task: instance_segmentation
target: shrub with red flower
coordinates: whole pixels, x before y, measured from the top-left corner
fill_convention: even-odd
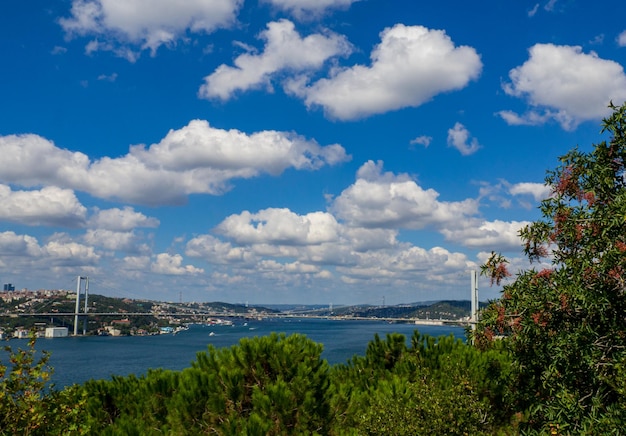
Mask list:
[[[543,218],[521,229],[522,249],[531,262],[544,261],[549,246],[551,267],[519,272],[514,280],[503,285],[503,296],[482,310],[475,337],[490,338],[504,326],[508,327],[502,345],[510,351],[517,365],[514,392],[518,407],[529,418],[523,431],[534,434],[548,432],[551,424],[566,428],[568,434],[609,434],[626,422],[626,359],[626,294],[625,290],[626,246],[626,176],[626,104],[618,107],[611,105],[613,114],[603,122],[603,131],[612,134],[612,140],[596,144],[589,153],[574,149],[560,158],[560,166],[548,173],[546,181],[554,194],[541,202],[540,210]],[[481,273],[498,286],[509,274],[506,258],[493,252],[481,269]]]

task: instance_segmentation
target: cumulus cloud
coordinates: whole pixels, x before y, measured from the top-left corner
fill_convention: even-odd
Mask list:
[[[141,271],[148,270],[150,266],[150,256],[146,255],[141,256],[127,256],[123,258],[123,267],[125,270],[136,271]]]
[[[161,253],[156,256],[155,260],[151,265],[151,271],[155,273],[167,275],[191,275],[204,273],[204,270],[191,265],[183,265],[183,257],[179,254],[171,255],[167,253]]]
[[[619,34],[616,40],[618,45],[621,47],[625,47],[626,45],[626,30],[625,30]]]
[[[159,220],[155,218],[146,216],[143,213],[137,212],[132,208],[127,206],[122,209],[116,208],[101,210],[96,210],[96,213],[90,218],[89,222],[92,227],[114,231],[128,231],[140,227],[146,227],[153,228],[159,226]]]
[[[231,264],[252,265],[256,258],[250,249],[245,247],[237,247],[228,242],[225,242],[211,235],[199,235],[187,242],[185,254],[190,257],[201,258],[212,264]]]
[[[435,283],[441,286],[444,281],[452,283],[458,280],[459,274],[476,267],[475,263],[469,260],[464,254],[451,252],[441,247],[434,247],[428,250],[420,247],[412,246],[404,246],[392,251],[381,251],[364,253],[360,256],[359,263],[353,266],[338,267],[337,271],[342,274],[342,280],[346,283],[356,284],[373,283],[392,285],[402,288],[408,286],[413,290],[422,288],[427,289]],[[416,282],[415,278],[419,276],[419,281]]]
[[[288,12],[295,17],[300,19],[309,18],[310,16],[317,17],[321,15],[325,12],[332,9],[345,9],[349,8],[351,4],[360,0],[262,0],[263,2],[271,4],[275,8]]]
[[[6,231],[4,232],[0,232],[0,257],[8,256],[15,257],[21,256],[36,257],[41,256],[42,250],[36,238],[28,235],[19,235],[12,231]]]
[[[260,272],[264,273],[267,272],[279,272],[289,274],[316,274],[320,272],[320,268],[314,265],[306,264],[297,261],[290,263],[281,263],[274,260],[265,260],[258,263],[260,264],[258,266]]]
[[[480,57],[473,48],[466,46],[456,46],[444,31],[427,29],[421,26],[407,26],[400,24],[384,30],[381,34],[381,43],[371,52],[371,66],[358,65],[348,68],[336,68],[329,78],[322,79],[310,85],[302,79],[292,81],[288,86],[288,90],[303,99],[308,107],[321,106],[329,117],[344,120],[356,119],[403,108],[420,106],[438,94],[464,88],[471,81],[478,77],[482,68]]]
[[[65,266],[96,265],[100,257],[94,247],[71,241],[55,240],[51,240],[42,247],[42,251],[46,261],[51,263],[54,266]]]
[[[476,152],[481,147],[476,138],[472,138],[469,132],[462,123],[456,122],[454,127],[448,130],[448,139],[447,137],[448,146],[455,148],[464,156],[470,155]]]
[[[507,251],[520,249],[518,231],[526,222],[488,221],[478,216],[478,200],[469,199],[461,202],[443,202],[436,191],[423,189],[408,175],[383,172],[382,163],[367,162],[357,171],[357,180],[330,203],[328,211],[298,214],[288,209],[269,208],[255,212],[246,211],[226,217],[214,230],[220,236],[198,235],[187,243],[185,254],[212,264],[214,269],[211,277],[225,286],[236,276],[241,286],[257,286],[259,280],[267,286],[272,282],[277,288],[307,284],[314,278],[337,280],[356,290],[362,284],[426,289],[434,284],[445,287],[460,282],[468,270],[477,268],[477,262],[463,253],[451,251],[437,246],[426,248],[399,240],[400,230],[430,227],[441,234],[447,240],[469,248]],[[508,188],[516,195],[529,194],[539,195],[539,187],[532,184],[509,185],[500,188]],[[249,279],[251,270],[260,273]]]
[[[407,175],[397,175],[382,172],[382,162],[367,161],[358,171],[356,182],[345,190],[336,198],[331,206],[331,210],[340,218],[353,225],[368,227],[399,228],[407,228],[418,229],[431,225],[440,226],[448,222],[462,220],[477,213],[477,200],[468,199],[460,202],[446,202],[438,200],[439,193],[432,189],[423,189]]]
[[[99,198],[114,199],[145,205],[179,204],[185,201],[187,195],[197,193],[217,195],[230,189],[229,181],[238,178],[249,178],[264,174],[278,175],[288,168],[303,170],[315,170],[325,165],[333,165],[350,160],[343,148],[338,144],[323,146],[292,133],[273,131],[261,131],[250,135],[236,130],[224,130],[212,128],[207,121],[195,120],[179,130],[171,130],[162,141],[149,147],[141,145],[131,146],[128,154],[118,158],[105,157],[91,162],[85,154],[58,148],[51,142],[37,135],[18,135],[0,136],[0,154],[5,157],[0,161],[0,181],[25,186],[50,185],[86,192]]]
[[[302,245],[319,244],[337,240],[338,236],[339,225],[332,215],[322,212],[314,212],[303,216],[295,214],[288,209],[276,209],[272,208],[263,210],[255,214],[245,211],[240,214],[229,216],[217,226],[217,231],[241,244],[263,243],[289,245]]]
[[[537,44],[529,49],[529,59],[522,65],[511,70],[509,74],[510,82],[503,85],[504,91],[509,95],[524,99],[532,108],[528,113],[521,115],[511,111],[502,111],[498,114],[508,123],[514,125],[524,124],[531,125],[538,125],[554,119],[566,130],[573,130],[582,122],[601,118],[609,113],[608,105],[611,100],[620,105],[626,98],[626,78],[623,67],[618,63],[611,60],[601,59],[595,52],[583,53],[580,46],[560,46],[552,44]]]
[[[237,91],[244,91],[248,89],[262,87],[271,88],[271,80],[273,76],[282,71],[298,72],[319,69],[327,59],[336,56],[349,54],[351,50],[350,45],[344,37],[333,33],[321,34],[313,34],[303,38],[295,30],[294,24],[286,19],[269,23],[266,30],[261,33],[259,37],[266,42],[264,49],[261,54],[245,53],[237,57],[234,61],[235,66],[220,65],[213,73],[205,78],[205,82],[199,90],[199,96],[205,98],[218,98],[222,100],[228,100]]]
[[[41,244],[34,236],[16,234],[12,231],[0,232],[0,266],[11,264],[11,274],[34,274],[33,270],[45,270],[48,274],[52,271],[65,268],[73,269],[84,267],[92,267],[98,263],[100,256],[93,247],[78,243],[68,239],[63,235],[53,235],[45,244]],[[8,258],[11,261],[5,262]]]
[[[148,49],[154,54],[161,45],[173,44],[187,33],[210,33],[217,29],[230,27],[235,21],[237,13],[244,0],[186,0],[182,2],[176,2],[156,0],[72,0],[71,16],[58,20],[67,35],[94,36],[97,47],[90,48],[112,50],[117,54],[132,60],[137,54],[130,55],[133,51],[128,44],[141,50]],[[104,43],[99,42],[104,39]]]
[[[141,251],[146,251],[149,249],[144,245],[140,244],[138,236],[133,232],[114,231],[103,229],[89,229],[83,237],[83,240],[88,244],[94,246],[101,247],[107,250],[114,251],[120,251],[128,253],[137,253]]]
[[[541,183],[533,183],[525,182],[512,185],[508,191],[513,195],[531,195],[535,201],[541,201],[547,198],[551,195],[551,188],[545,184]]]
[[[475,248],[488,249],[500,251],[519,250],[521,247],[521,241],[519,237],[519,232],[521,228],[531,223],[514,221],[509,222],[500,220],[490,221],[479,221],[474,219],[466,222],[458,222],[456,227],[450,227],[442,229],[441,232],[446,238],[449,241],[458,243],[467,247]]]
[[[349,224],[339,223],[327,213],[320,212],[298,215],[286,209],[267,209],[254,214],[247,212],[227,218],[219,227],[223,236],[233,240],[237,247],[210,235],[197,236],[187,244],[186,254],[207,261],[222,269],[211,276],[217,280],[250,276],[250,271],[258,272],[254,279],[273,283],[277,286],[307,282],[313,278],[332,279],[336,277],[344,283],[358,285],[365,282],[393,286],[415,286],[416,277],[420,278],[420,284],[449,281],[456,282],[459,273],[476,266],[465,254],[451,252],[440,247],[426,249],[398,241],[396,237],[399,233],[394,229],[356,227]],[[312,223],[318,221],[312,216],[317,216],[325,224],[317,227],[327,236],[312,237]],[[241,253],[248,254],[244,262]],[[231,255],[236,248],[236,256]]]
[[[46,225],[51,226],[78,227],[84,225],[87,211],[75,196],[73,191],[52,186],[46,187],[39,190],[23,191],[13,191],[9,186],[0,184],[0,220],[10,221],[33,226]]]

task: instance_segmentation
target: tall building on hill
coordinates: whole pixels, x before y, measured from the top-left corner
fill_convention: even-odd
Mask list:
[[[14,285],[10,283],[6,283],[5,285],[4,283],[3,290],[6,291],[15,291],[15,287]]]

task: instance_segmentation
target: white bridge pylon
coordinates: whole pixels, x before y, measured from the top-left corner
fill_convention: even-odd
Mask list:
[[[470,321],[472,330],[476,330],[476,325],[478,321],[478,312],[479,308],[478,293],[478,279],[476,270],[472,270],[470,273],[470,284],[471,306],[471,316]]]
[[[89,279],[88,277],[78,276],[77,280],[76,303],[74,315],[74,330],[73,334],[78,336],[78,328],[80,312],[80,302],[81,290],[84,289],[85,298],[84,299],[84,310],[82,315],[84,319],[83,326],[83,335],[86,335],[87,329],[87,317],[86,315],[88,311],[88,299]],[[81,287],[83,280],[85,284],[84,287]]]

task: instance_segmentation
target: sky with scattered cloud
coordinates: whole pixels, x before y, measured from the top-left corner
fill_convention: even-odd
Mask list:
[[[608,104],[626,101],[626,5],[616,0],[594,4],[577,0],[530,2],[429,2],[374,0],[112,0],[10,1],[0,4],[0,233],[0,281],[24,289],[75,289],[76,276],[89,276],[91,292],[112,296],[172,301],[222,301],[234,303],[398,304],[446,299],[469,299],[470,274],[495,250],[509,256],[512,269],[529,267],[522,258],[518,230],[539,217],[537,206],[550,192],[543,184],[546,171],[557,166],[558,157],[577,145],[585,151],[600,140],[600,121],[609,113]],[[496,298],[498,291],[481,278],[480,299]]]

